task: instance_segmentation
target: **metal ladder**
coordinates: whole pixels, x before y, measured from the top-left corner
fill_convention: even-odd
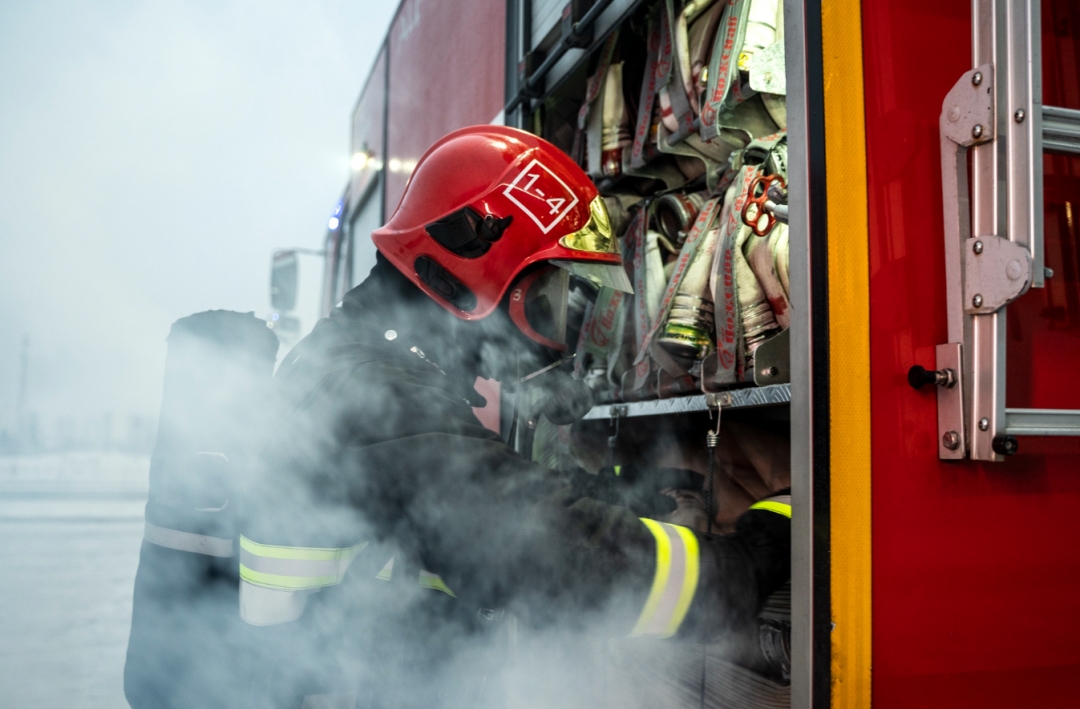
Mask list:
[[[1043,233],[1043,150],[1080,154],[1080,111],[1042,105],[1040,15],[1039,0],[973,0],[973,68],[960,77],[944,101],[939,123],[942,159],[949,342],[936,347],[936,372],[913,367],[908,377],[912,385],[936,384],[938,399],[938,449],[940,458],[998,461],[1018,450],[1017,436],[1080,436],[1080,410],[1019,409],[1006,407],[1006,325],[1004,308],[1032,287],[1040,288],[1051,274],[1044,266]],[[972,153],[969,185],[968,151]]]

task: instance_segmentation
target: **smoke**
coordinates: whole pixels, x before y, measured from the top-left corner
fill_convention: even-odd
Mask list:
[[[532,465],[513,455],[472,417],[467,389],[478,373],[506,378],[545,364],[500,312],[476,324],[454,319],[385,264],[284,360],[269,399],[244,388],[250,387],[232,349],[198,355],[222,360],[191,367],[187,379],[166,388],[166,409],[178,406],[186,415],[165,417],[156,458],[159,482],[169,467],[197,485],[170,499],[151,500],[148,521],[174,513],[179,524],[190,524],[195,503],[179,504],[184,494],[221,517],[216,533],[208,515],[194,515],[205,527],[188,531],[230,537],[238,533],[260,544],[294,547],[362,549],[337,581],[298,591],[271,591],[303,612],[259,626],[239,622],[234,559],[155,563],[162,550],[143,545],[144,589],[160,595],[136,595],[136,623],[128,660],[128,695],[136,708],[163,700],[174,706],[300,706],[306,696],[329,695],[313,706],[582,707],[642,705],[698,706],[710,672],[739,672],[731,648],[746,642],[745,628],[727,621],[716,626],[737,633],[706,646],[696,642],[628,639],[653,573],[653,549],[632,543],[628,528],[641,526],[634,515],[574,497],[566,474]],[[205,444],[227,452],[229,467],[198,479],[189,453]],[[676,443],[676,437],[657,430],[647,440],[659,448]],[[435,574],[441,579],[442,589],[418,582]]]
[[[0,431],[15,432],[21,337],[29,336],[27,411],[38,419],[43,441],[49,441],[64,416],[79,421],[156,415],[164,353],[162,342],[172,321],[193,312],[219,307],[267,314],[269,257],[276,247],[320,247],[327,219],[347,178],[351,109],[393,12],[392,3],[331,1],[269,5],[250,1],[134,3],[108,0],[89,4],[76,2],[4,3],[0,9],[0,301]],[[308,281],[302,288],[315,293],[318,284]]]
[[[468,387],[478,374],[511,382],[550,363],[495,315],[481,324],[445,323],[444,311],[419,309],[381,314],[370,341],[395,328],[397,345],[417,348],[409,365],[350,378],[364,351],[310,370],[314,378],[278,383],[288,401],[228,415],[209,395],[191,417],[222,439],[264,438],[256,453],[244,443],[223,468],[194,469],[193,456],[226,444],[168,452],[182,481],[211,479],[214,485],[184,485],[186,498],[171,497],[156,459],[152,496],[161,493],[160,527],[198,523],[192,532],[227,538],[244,531],[267,544],[322,547],[367,544],[339,583],[306,594],[301,620],[260,628],[239,622],[235,557],[147,559],[159,546],[143,544],[150,597],[170,599],[148,623],[138,625],[130,656],[169,692],[149,699],[153,705],[214,706],[191,698],[207,691],[225,706],[262,706],[297,695],[356,691],[356,706],[625,706],[633,702],[699,706],[706,655],[701,645],[613,639],[632,626],[641,599],[622,585],[631,566],[652,571],[633,548],[605,557],[604,536],[591,528],[588,505],[567,516],[559,505],[560,475],[505,462],[500,444],[468,419]],[[250,2],[117,4],[7,4],[0,14],[0,299],[7,314],[0,343],[0,408],[14,402],[19,335],[30,333],[30,407],[44,417],[111,412],[157,414],[169,325],[183,315],[213,308],[265,313],[269,253],[279,246],[318,247],[325,219],[347,176],[348,113],[392,10],[389,4],[330,3],[284,6]],[[421,570],[438,574],[456,597],[415,583]],[[317,389],[332,406],[306,407],[303,397]],[[565,548],[583,538],[590,550],[573,557]],[[391,581],[375,578],[394,559]]]

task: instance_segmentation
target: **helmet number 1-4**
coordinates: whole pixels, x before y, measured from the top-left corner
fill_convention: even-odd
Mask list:
[[[579,201],[567,185],[548,168],[537,160],[533,160],[505,187],[504,194],[536,223],[544,233],[550,232]]]

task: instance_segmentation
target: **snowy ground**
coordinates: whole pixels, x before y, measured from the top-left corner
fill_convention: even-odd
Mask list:
[[[142,534],[142,516],[147,492],[149,458],[105,453],[0,458],[0,705],[24,708],[64,708],[107,709],[127,707],[122,690],[122,674],[131,609],[131,594]]]

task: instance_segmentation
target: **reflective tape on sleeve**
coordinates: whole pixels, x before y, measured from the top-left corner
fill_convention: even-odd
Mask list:
[[[232,539],[197,534],[161,527],[146,521],[144,531],[144,540],[154,545],[181,551],[217,557],[225,558],[234,556]]]
[[[762,500],[750,506],[750,511],[755,509],[768,511],[782,515],[790,519],[792,515],[791,510],[791,495],[781,495]]]
[[[418,584],[422,587],[440,591],[456,598],[456,594],[452,591],[438,575],[427,571],[420,571],[418,580]]]
[[[448,587],[439,575],[427,571],[421,570],[418,576],[418,585],[421,587],[440,591],[456,598],[456,594]],[[388,581],[392,579],[394,564],[393,556],[384,566],[375,577],[377,580]]]
[[[394,562],[394,557],[391,557],[389,560],[375,577],[377,580],[386,581],[390,581],[392,578]]]
[[[240,575],[243,580],[260,587],[294,590],[315,589],[340,583],[348,567],[356,556],[367,546],[367,542],[345,548],[315,548],[265,545],[240,536]]]
[[[675,634],[685,617],[697,587],[700,564],[698,540],[689,528],[642,518],[642,522],[654,536],[656,543],[656,568],[653,583],[644,607],[631,635],[667,638]]]

